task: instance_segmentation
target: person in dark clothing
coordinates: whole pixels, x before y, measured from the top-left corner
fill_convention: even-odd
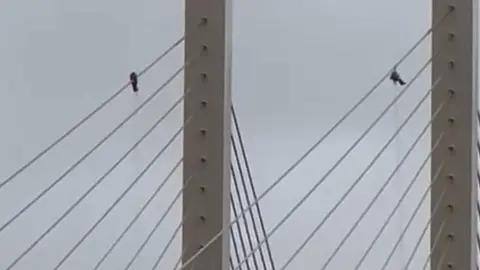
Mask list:
[[[130,73],[130,83],[132,87],[134,93],[137,93],[138,91],[138,77],[136,73],[135,72],[131,72],[133,73]]]
[[[390,80],[392,80],[395,85],[398,83],[402,86],[406,84],[406,83],[401,77],[399,73],[397,72],[396,67],[395,67],[392,72],[390,76]]]

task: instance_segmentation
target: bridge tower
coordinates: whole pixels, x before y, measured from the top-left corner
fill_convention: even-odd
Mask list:
[[[431,134],[433,144],[443,133],[443,137],[439,146],[432,156],[431,173],[432,177],[443,164],[438,181],[432,184],[431,199],[432,220],[431,227],[431,244],[432,250],[431,269],[446,269],[470,270],[477,269],[477,156],[477,112],[478,108],[477,87],[477,26],[478,0],[432,0],[433,25],[437,24],[432,34],[432,54],[440,53],[432,62],[432,80],[442,77],[440,84],[432,95],[432,113],[436,112],[439,107],[445,104],[439,115],[433,121]],[[438,239],[437,248],[433,249],[435,240]],[[438,202],[439,208],[434,210]]]
[[[183,262],[186,262],[213,237],[222,231],[227,232],[184,268],[188,270],[227,270],[229,266],[230,244],[228,226],[230,222],[230,131],[231,84],[232,0],[185,0],[185,79],[184,84],[186,96],[184,106],[184,119],[189,122],[184,131],[184,166],[183,173],[185,188],[183,198],[183,207],[184,215],[191,216],[185,222],[183,228]]]

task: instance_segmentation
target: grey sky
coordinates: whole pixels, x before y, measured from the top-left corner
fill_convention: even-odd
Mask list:
[[[430,1],[394,0],[343,1],[333,0],[243,0],[234,2],[234,27],[233,94],[259,194],[269,185],[317,139],[397,61],[430,26]],[[84,1],[38,0],[5,0],[0,6],[0,97],[0,119],[3,139],[0,143],[0,180],[6,177],[106,98],[126,81],[130,71],[143,67],[183,34],[183,1],[124,0]],[[5,267],[37,237],[141,136],[181,93],[183,83],[180,77],[132,121],[48,195],[0,236],[0,268]],[[140,97],[127,92],[85,126],[11,184],[0,191],[0,220],[2,224],[107,133],[182,64],[183,45],[140,80]],[[275,258],[279,267],[284,262],[365,167],[429,87],[430,77],[428,68],[397,106],[332,176],[271,239]],[[51,269],[101,215],[180,125],[182,115],[180,107],[115,172],[19,265],[17,269]],[[387,81],[372,98],[284,182],[261,203],[268,229],[272,228],[298,200],[328,169],[349,146],[392,99],[397,89]],[[326,259],[372,197],[428,120],[430,107],[426,104],[376,166],[289,268],[302,269],[318,265]],[[181,142],[177,141],[118,208],[66,263],[62,269],[91,269],[180,156]],[[358,260],[429,150],[430,138],[428,134],[369,215],[331,265],[332,270],[350,269]],[[104,269],[119,269],[126,264],[180,187],[179,171],[123,242],[104,265]],[[364,269],[374,269],[380,266],[429,181],[428,166],[413,191],[364,265]],[[170,236],[180,217],[180,209],[178,204],[133,268],[149,269]],[[429,205],[428,200],[389,269],[401,269],[426,221]],[[398,69],[407,79],[411,78],[430,56],[430,38]],[[180,255],[178,240],[160,268],[169,269]],[[418,269],[424,262],[429,238],[428,234],[412,269]]]

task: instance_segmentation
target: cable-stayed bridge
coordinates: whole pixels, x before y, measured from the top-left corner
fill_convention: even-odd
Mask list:
[[[279,132],[287,133],[294,147],[280,154],[288,158],[283,167],[274,167],[276,174],[270,180],[256,172],[272,165],[262,152],[249,144],[246,138],[257,136],[254,129],[244,130],[245,121],[235,100],[232,83],[236,71],[232,67],[232,28],[238,27],[232,21],[232,0],[186,0],[184,4],[185,31],[137,71],[140,92],[132,93],[132,81],[127,81],[67,127],[19,166],[0,166],[0,269],[185,269],[192,270],[323,269],[477,269],[478,257],[478,156],[477,38],[477,0],[432,1],[432,24],[368,88],[358,91],[337,107],[345,108],[340,115],[324,110],[330,120],[311,124],[321,126],[321,133],[304,135],[311,130],[292,132],[286,120]],[[154,68],[165,63],[171,67],[169,56],[183,53],[183,60],[174,64],[169,74],[159,74]],[[290,110],[289,104],[280,104],[272,97],[261,113],[267,115],[274,106]],[[406,81],[405,85],[391,86],[390,75],[397,69]],[[382,103],[376,95],[387,87],[396,88],[395,94]],[[419,50],[424,59],[416,66],[404,64]],[[148,76],[161,77],[162,81],[152,89],[145,87]],[[361,126],[360,132],[342,129],[348,125]],[[296,173],[306,166],[314,169],[300,176]],[[319,95],[329,96],[332,89],[319,90]],[[63,114],[59,112],[52,121],[62,121]],[[421,83],[422,76],[429,78],[428,87]],[[421,46],[431,47],[427,55],[420,50]],[[349,133],[348,140],[340,136],[341,132]],[[302,89],[296,89],[294,95],[302,96]],[[388,122],[393,128],[378,128]],[[420,118],[426,109],[428,118]]]

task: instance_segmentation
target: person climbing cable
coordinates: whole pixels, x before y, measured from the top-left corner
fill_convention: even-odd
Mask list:
[[[137,93],[138,91],[138,77],[136,73],[135,72],[131,72],[130,75],[130,83],[132,87],[134,93]]]
[[[391,73],[390,77],[390,81],[391,79],[395,85],[398,83],[402,86],[406,84],[406,83],[401,77],[399,73],[397,71],[395,66]]]

